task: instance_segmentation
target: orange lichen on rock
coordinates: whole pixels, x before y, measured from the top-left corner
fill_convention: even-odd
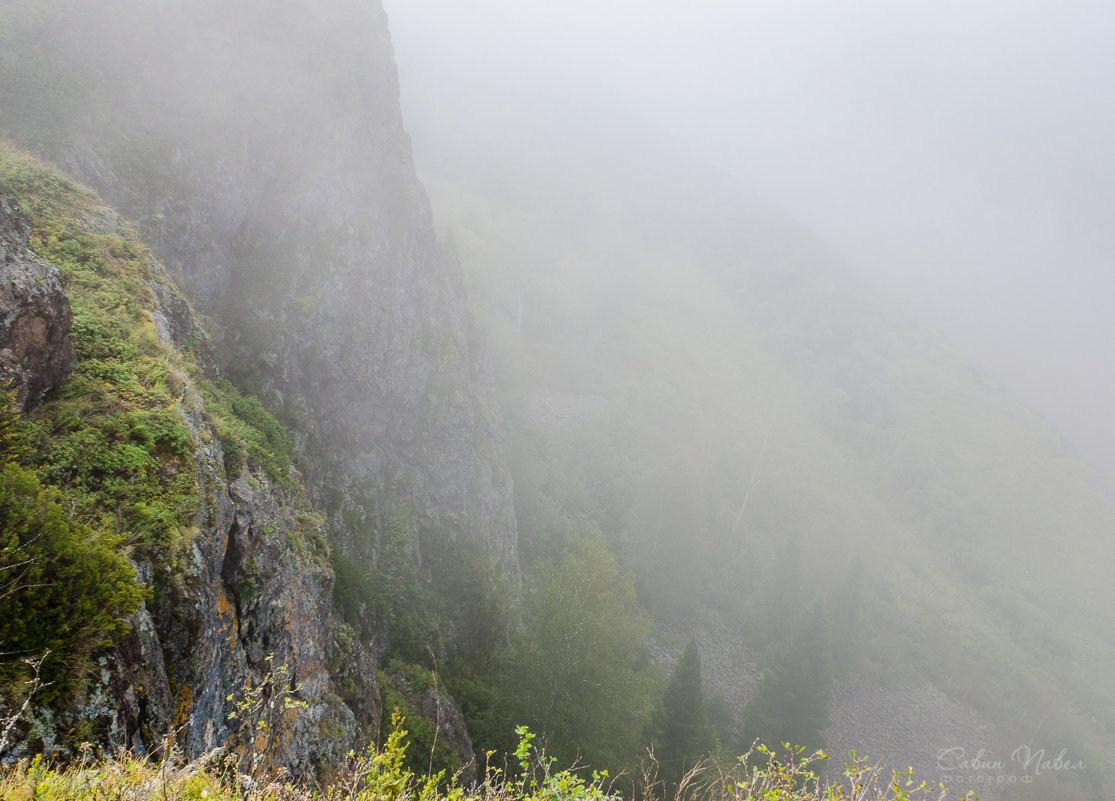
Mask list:
[[[177,701],[174,716],[174,728],[179,729],[183,728],[188,724],[190,712],[193,702],[193,692],[188,684],[183,684],[176,694]]]
[[[215,626],[216,630],[223,630],[224,635],[228,638],[229,644],[235,647],[237,642],[236,610],[223,587],[218,589],[216,609]]]

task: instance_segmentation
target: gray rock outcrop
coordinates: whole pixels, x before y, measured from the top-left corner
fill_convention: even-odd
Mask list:
[[[28,246],[29,228],[19,216],[19,206],[13,198],[0,195],[0,383],[15,388],[18,401],[25,410],[33,407],[47,391],[57,386],[72,369],[75,356],[69,336],[72,314],[57,270],[34,254]]]

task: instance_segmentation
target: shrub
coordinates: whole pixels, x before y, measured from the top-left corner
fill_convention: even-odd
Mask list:
[[[136,610],[144,596],[144,589],[135,583],[134,571],[128,561],[114,549],[118,543],[108,534],[93,531],[69,518],[58,503],[58,491],[42,486],[34,474],[15,464],[0,467],[0,580],[4,588],[0,597],[0,649],[9,659],[51,653],[42,666],[43,680],[51,683],[41,691],[40,701],[48,702],[73,690],[72,676],[79,675],[85,660],[95,649],[109,644],[125,632],[122,618]],[[17,662],[0,669],[0,678],[10,683],[23,666]]]

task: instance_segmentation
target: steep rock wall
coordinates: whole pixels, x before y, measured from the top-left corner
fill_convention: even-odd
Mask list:
[[[8,65],[14,76],[1,102],[18,108],[31,85],[49,83],[50,100],[5,118],[6,132],[67,166],[133,219],[205,311],[221,321],[220,347],[239,372],[272,397],[274,408],[294,426],[308,484],[329,514],[335,537],[354,553],[373,558],[378,546],[377,520],[396,506],[413,509],[412,537],[414,561],[444,539],[470,543],[488,556],[502,574],[517,583],[516,533],[509,474],[501,455],[499,422],[490,397],[489,369],[472,336],[458,265],[436,242],[427,200],[415,174],[399,106],[399,90],[385,13],[378,0],[212,2],[113,0],[95,7],[69,0],[51,14],[10,12],[6,31],[15,44]],[[19,44],[33,39],[60,61],[50,65]]]
[[[115,298],[120,307],[136,304],[157,338],[159,363],[177,389],[173,412],[193,443],[187,459],[162,462],[161,470],[193,469],[197,503],[182,539],[132,551],[138,579],[150,589],[150,598],[128,619],[129,632],[120,644],[105,651],[75,697],[38,710],[16,753],[41,748],[49,752],[73,746],[73,731],[110,751],[121,748],[150,753],[170,736],[193,758],[217,746],[244,747],[243,727],[254,722],[238,707],[247,688],[260,687],[287,665],[285,685],[302,704],[287,711],[281,737],[266,748],[266,759],[304,775],[320,764],[334,764],[380,721],[380,700],[374,669],[348,677],[342,699],[329,669],[337,658],[360,659],[360,645],[337,641],[331,616],[333,580],[321,516],[314,513],[297,474],[276,477],[251,460],[234,468],[199,385],[199,376],[217,377],[205,363],[213,348],[187,303],[160,265],[124,243],[134,240],[117,215],[74,186],[23,159],[21,182],[34,186],[44,175],[63,206],[79,209],[51,222],[53,238],[106,242],[110,252],[140,254],[110,267],[121,276],[119,287],[141,287],[140,293]],[[32,252],[27,241],[34,227],[20,217],[17,199],[0,194],[0,265],[4,265],[4,320],[39,321],[22,327],[62,332],[7,351],[17,357],[13,369],[28,387],[67,390],[59,371],[75,364],[74,348],[65,333],[72,315],[66,292],[88,292],[80,286],[63,287],[67,276]],[[37,418],[53,419],[55,401],[48,397],[37,411]],[[129,389],[124,386],[106,400],[125,408]],[[0,335],[13,339],[6,321]]]

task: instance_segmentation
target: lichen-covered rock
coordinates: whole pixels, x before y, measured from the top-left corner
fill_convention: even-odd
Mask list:
[[[449,694],[438,686],[428,688],[419,694],[415,701],[414,710],[420,715],[435,722],[440,736],[452,752],[460,756],[462,776],[475,779],[477,771],[475,755],[471,739],[460,707]]]
[[[197,756],[223,745],[237,745],[239,727],[252,724],[242,713],[232,718],[246,689],[271,681],[285,665],[292,696],[306,705],[292,709],[268,757],[300,775],[323,761],[334,760],[355,744],[357,729],[352,712],[337,698],[327,664],[333,579],[321,518],[313,513],[298,481],[276,484],[262,470],[247,466],[236,476],[228,476],[222,447],[206,415],[203,402],[190,384],[183,393],[182,412],[194,439],[201,500],[196,516],[197,534],[175,575],[154,577],[161,598],[151,615],[161,643],[165,679],[170,705],[149,716],[153,722],[168,718],[189,756]],[[176,290],[166,282],[154,293],[159,302],[154,314],[175,322],[162,331],[172,347],[175,329],[201,341],[194,350],[205,352],[205,334]],[[120,671],[136,672],[128,647],[145,629],[138,625],[116,654]]]
[[[47,391],[59,384],[72,368],[75,356],[69,336],[72,314],[57,270],[35,255],[28,246],[29,229],[19,215],[19,204],[11,197],[0,195],[0,384],[15,386],[19,403],[27,410],[36,404]]]
[[[209,336],[203,330],[188,303],[160,264],[156,262],[150,266],[154,279],[148,283],[157,301],[156,308],[152,310],[152,318],[161,340],[180,350],[188,349],[205,377],[214,379],[220,375],[219,358]]]
[[[344,622],[333,620],[332,643],[329,651],[330,671],[338,695],[352,711],[362,739],[368,742],[375,741],[382,718],[382,707],[380,691],[376,676],[376,661],[370,647],[360,642],[353,628]]]
[[[152,753],[162,746],[164,738],[171,736],[173,707],[160,634],[147,608],[143,607],[131,616],[129,633],[114,651],[100,659],[101,668],[89,696],[74,716],[88,726],[89,741],[100,743],[110,750],[125,748],[142,755]],[[150,584],[152,578],[149,571],[142,578]]]

